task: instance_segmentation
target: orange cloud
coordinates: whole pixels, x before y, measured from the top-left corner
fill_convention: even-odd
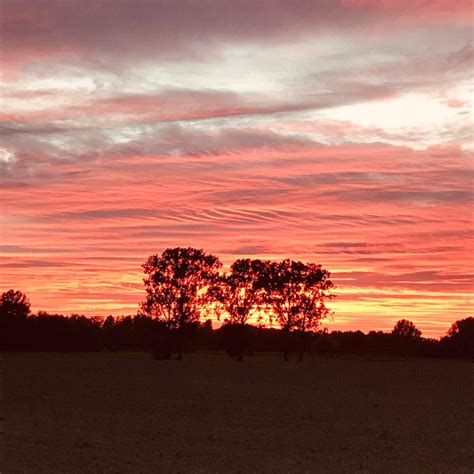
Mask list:
[[[0,286],[21,289],[31,298],[34,309],[104,315],[135,312],[144,295],[140,265],[148,255],[176,245],[201,247],[219,256],[226,265],[243,256],[278,259],[287,257],[320,263],[332,272],[339,296],[332,303],[335,313],[329,328],[389,329],[402,316],[413,320],[427,335],[442,335],[453,321],[471,312],[472,249],[472,112],[470,102],[473,52],[471,2],[420,1],[182,2],[96,2],[92,8],[78,8],[78,2],[7,0],[2,2],[1,33],[4,82],[0,123],[1,237]]]

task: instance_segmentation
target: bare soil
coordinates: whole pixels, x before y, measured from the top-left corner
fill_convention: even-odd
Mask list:
[[[155,361],[145,354],[7,354],[1,355],[1,398],[2,446],[1,473],[305,473],[473,473],[472,388],[472,363],[455,360],[401,359],[376,360],[308,358],[302,362],[284,363],[278,356],[253,356],[238,364],[223,355],[190,355],[183,361]]]

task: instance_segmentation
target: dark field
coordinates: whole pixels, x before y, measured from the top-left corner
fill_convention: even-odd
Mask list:
[[[2,412],[4,443],[1,473],[203,472],[418,473],[472,473],[472,364],[464,361],[411,359],[403,360],[306,359],[303,363],[291,362],[286,364],[276,356],[256,356],[237,363],[222,355],[190,355],[183,361],[155,361],[143,354],[10,354],[2,356]]]

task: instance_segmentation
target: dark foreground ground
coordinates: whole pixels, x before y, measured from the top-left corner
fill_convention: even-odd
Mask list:
[[[256,356],[237,363],[222,355],[193,355],[182,361],[155,361],[142,354],[9,354],[1,356],[3,456],[0,473],[55,473],[226,472],[395,473],[472,473],[472,364],[464,361],[411,359],[401,360],[308,359],[301,363],[285,363],[275,356]]]

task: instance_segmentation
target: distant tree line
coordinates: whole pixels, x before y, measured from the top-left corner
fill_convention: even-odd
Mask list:
[[[198,351],[224,351],[237,360],[257,352],[281,352],[286,361],[293,352],[302,360],[304,353],[323,354],[371,354],[414,355],[441,357],[474,357],[474,319],[470,317],[454,322],[446,336],[438,340],[423,338],[420,330],[410,321],[400,319],[391,332],[370,331],[367,335],[360,331],[320,331],[317,325],[330,313],[325,302],[332,298],[334,286],[327,271],[319,265],[288,260],[278,261],[240,259],[233,263],[227,273],[220,273],[221,264],[218,258],[199,249],[181,247],[166,250],[160,255],[151,255],[144,264],[146,297],[137,315],[122,317],[87,317],[75,314],[67,316],[42,312],[31,314],[29,301],[21,291],[10,290],[2,294],[0,302],[0,351],[149,351],[158,359],[182,358],[183,352]],[[209,316],[216,315],[223,323],[220,328],[213,329]],[[264,327],[262,323],[264,316],[273,327]],[[253,317],[255,325],[249,324]]]
[[[66,352],[89,351],[140,351],[151,352],[158,357],[174,351],[172,333],[161,320],[140,314],[122,317],[89,317],[78,315],[67,316],[42,312],[30,314],[28,300],[21,292],[11,290],[2,294],[0,304],[0,349],[4,351],[39,351]],[[421,333],[411,321],[399,320],[391,332],[373,331],[366,333],[359,331],[309,331],[305,334],[304,349],[306,353],[318,354],[405,355],[436,357],[474,357],[474,318],[470,317],[454,322],[447,334],[439,340],[422,337]],[[293,332],[287,341],[281,329],[260,327],[253,325],[246,325],[244,348],[235,336],[234,324],[225,323],[219,328],[213,329],[211,320],[189,324],[186,329],[186,344],[184,348],[187,352],[204,351],[225,351],[232,357],[238,359],[241,354],[251,355],[260,352],[281,352],[285,350],[299,354],[301,350],[301,336]]]

